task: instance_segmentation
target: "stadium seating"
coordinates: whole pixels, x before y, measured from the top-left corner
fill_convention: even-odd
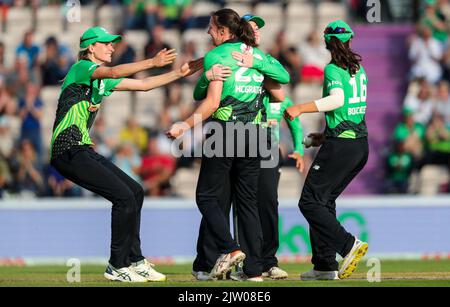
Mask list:
[[[158,125],[159,121],[159,115],[163,105],[165,97],[163,88],[157,88],[147,92],[136,92],[136,106],[134,114],[135,118],[139,124],[145,127],[150,127],[154,128]]]

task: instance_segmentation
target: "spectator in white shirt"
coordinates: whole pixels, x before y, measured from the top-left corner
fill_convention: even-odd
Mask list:
[[[438,85],[436,98],[435,99],[435,111],[441,115],[443,116],[446,126],[450,127],[450,102],[449,83],[446,81],[441,81]]]
[[[407,95],[405,99],[403,108],[406,108],[412,111],[413,115],[414,121],[423,125],[426,126],[430,120],[432,116],[434,105],[432,98],[431,87],[429,83],[425,80],[422,80],[419,89],[418,93],[411,93]]]
[[[409,51],[409,58],[412,63],[411,72],[412,79],[421,77],[425,78],[430,83],[435,84],[442,78],[442,69],[440,63],[443,56],[443,52],[441,44],[436,39],[432,37],[432,31],[427,27],[421,26],[418,31],[418,36],[413,39]]]

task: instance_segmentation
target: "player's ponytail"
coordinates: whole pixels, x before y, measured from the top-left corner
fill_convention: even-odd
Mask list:
[[[88,48],[83,48],[85,49],[80,49],[78,53],[77,59],[78,61],[82,60],[86,60],[90,58],[87,57],[89,56],[89,52]]]
[[[256,45],[256,40],[253,29],[252,28],[249,22],[241,18],[240,21],[237,37],[248,46],[255,47]]]
[[[341,42],[337,37],[331,37],[330,41],[326,44],[326,48],[330,51],[332,59],[330,62],[344,69],[348,69],[350,75],[354,76],[360,68],[360,63],[362,59],[360,55],[352,51],[349,44],[350,40],[345,43]]]
[[[227,8],[223,8],[211,14],[215,23],[219,28],[229,28],[230,34],[244,43],[249,46],[254,47],[256,46],[256,40],[254,32],[250,24],[239,16],[234,10]]]

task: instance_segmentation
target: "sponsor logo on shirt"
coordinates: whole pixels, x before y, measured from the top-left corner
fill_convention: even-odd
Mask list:
[[[330,81],[327,86],[328,87],[332,87],[330,86],[336,85],[343,86],[341,82],[339,81]]]

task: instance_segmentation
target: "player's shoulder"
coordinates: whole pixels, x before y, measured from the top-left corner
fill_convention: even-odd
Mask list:
[[[330,63],[326,65],[324,70],[325,74],[330,73],[336,72],[339,73],[344,72],[345,70],[337,65],[333,63]]]
[[[359,72],[363,74],[366,74],[365,70],[362,64],[360,64],[360,67]]]
[[[257,47],[252,47],[253,51],[253,55],[257,58],[261,60],[266,59],[268,58],[266,54],[260,49]]]
[[[80,60],[78,61],[72,65],[71,70],[77,70],[75,71],[82,70],[86,70],[87,72],[94,69],[100,65],[88,60]]]
[[[291,107],[290,106],[294,105],[294,104],[290,97],[286,96],[285,95],[285,99],[282,103],[287,107]]]
[[[225,46],[221,45],[220,45],[209,51],[205,54],[205,59],[210,58],[212,58],[223,57],[223,56],[226,52]]]
[[[204,59],[204,66],[207,67],[208,67],[214,64],[221,62],[222,57],[223,59],[224,54],[223,50],[220,50],[218,49],[220,46],[211,50],[205,54]]]

